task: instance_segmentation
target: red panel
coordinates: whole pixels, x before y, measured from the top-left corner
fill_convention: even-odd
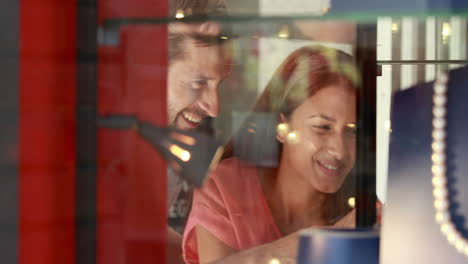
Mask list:
[[[166,17],[168,14],[168,4],[169,0],[103,0],[99,0],[99,21],[101,22],[105,19],[115,18],[136,17]]]
[[[19,263],[52,264],[75,263],[75,233],[74,229],[75,213],[75,134],[76,122],[75,111],[76,76],[75,67],[76,3],[72,0],[21,0],[20,25],[20,158],[19,171],[20,175],[19,194]]]
[[[166,232],[167,228],[166,205],[166,164],[157,152],[133,133],[101,130],[98,135],[98,199],[97,203],[98,213],[98,252],[98,264],[129,263],[164,263],[166,256]],[[137,115],[141,119],[162,125],[167,124],[166,115],[167,34],[165,25],[121,27],[119,46],[101,46],[99,52],[98,111],[102,114],[120,113]],[[166,15],[167,1],[100,0],[100,16],[109,17],[134,17]]]
[[[126,251],[129,263],[163,263],[166,251],[165,245],[167,228],[166,203],[166,166],[164,161],[149,144],[140,140],[131,140],[135,143],[130,145],[129,152],[134,154],[129,162],[129,179],[127,188],[129,195],[125,212],[125,233],[129,239],[127,244]],[[165,26],[137,26],[126,28],[123,33],[126,55],[127,77],[127,88],[130,92],[128,98],[135,107],[135,111],[141,120],[147,120],[160,125],[166,125],[166,74],[167,66],[166,45],[167,35]]]

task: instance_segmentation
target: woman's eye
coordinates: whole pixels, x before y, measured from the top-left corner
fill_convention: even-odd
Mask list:
[[[347,127],[349,128],[345,129],[345,133],[347,133],[349,135],[353,136],[353,137],[357,135],[357,128],[354,127],[354,128]]]
[[[316,129],[323,131],[327,131],[331,129],[331,126],[327,125],[314,125],[313,127]]]

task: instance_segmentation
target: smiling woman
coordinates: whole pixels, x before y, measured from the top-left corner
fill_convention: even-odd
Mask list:
[[[214,171],[202,190],[195,191],[192,211],[184,235],[183,245],[185,261],[189,263],[205,263],[219,259],[238,251],[261,245],[256,255],[293,259],[296,253],[295,242],[296,231],[313,226],[325,226],[354,227],[354,213],[347,203],[347,198],[342,195],[347,185],[345,181],[353,168],[356,156],[356,100],[358,81],[356,69],[351,56],[338,50],[317,46],[308,46],[293,52],[278,69],[255,106],[253,112],[267,113],[276,116],[277,131],[276,140],[266,137],[267,144],[278,144],[280,150],[277,164],[272,167],[261,167],[235,157],[226,160]],[[261,127],[248,118],[244,130],[251,134],[261,133]],[[245,144],[251,144],[252,140],[245,136]],[[280,246],[282,250],[274,250]]]

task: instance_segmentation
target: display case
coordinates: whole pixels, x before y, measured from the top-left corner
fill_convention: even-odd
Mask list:
[[[93,0],[62,3],[51,0],[42,6],[22,1],[18,17],[18,49],[13,57],[18,66],[18,82],[8,81],[10,98],[5,119],[18,121],[18,129],[6,128],[3,142],[5,173],[18,191],[5,199],[5,226],[14,226],[13,242],[5,246],[12,262],[34,263],[196,263],[226,258],[224,263],[243,263],[242,251],[271,246],[272,250],[259,250],[253,263],[296,263],[298,232],[311,227],[376,228],[382,230],[380,263],[421,261],[420,246],[409,245],[410,251],[396,251],[394,245],[425,233],[436,242],[424,244],[443,261],[462,263],[468,244],[460,242],[452,248],[441,232],[427,232],[441,229],[434,217],[431,192],[416,175],[427,173],[412,168],[408,159],[416,154],[431,158],[430,142],[416,136],[418,126],[425,129],[420,135],[431,133],[425,125],[410,126],[426,120],[417,108],[433,111],[422,102],[425,94],[407,100],[404,92],[430,88],[441,72],[464,74],[468,60],[468,4],[463,1],[446,0],[392,1],[293,0],[289,1],[155,1]],[[456,179],[445,196],[452,225],[461,237],[458,241],[466,241],[466,179],[450,174],[448,180]],[[400,242],[395,238],[403,224],[402,211],[409,218]],[[13,196],[18,207],[6,206]],[[427,219],[427,224],[418,227],[416,220]],[[405,187],[405,175],[410,179],[411,190]],[[401,152],[408,149],[424,149],[416,153]],[[465,122],[458,116],[448,122]],[[275,247],[277,241],[286,241],[283,247]],[[443,244],[443,252],[439,254],[436,247]]]

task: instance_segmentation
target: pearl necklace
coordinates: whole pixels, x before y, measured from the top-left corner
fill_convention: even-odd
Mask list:
[[[450,244],[455,247],[457,251],[468,257],[468,240],[462,236],[452,221],[452,218],[449,211],[450,205],[448,194],[446,170],[445,160],[446,160],[445,152],[446,142],[445,144],[446,130],[445,132],[446,122],[447,82],[448,78],[447,73],[443,72],[438,75],[438,76],[434,84],[433,109],[432,156],[432,178],[434,202],[435,211],[436,211],[435,217],[436,221],[439,225],[442,232]]]

